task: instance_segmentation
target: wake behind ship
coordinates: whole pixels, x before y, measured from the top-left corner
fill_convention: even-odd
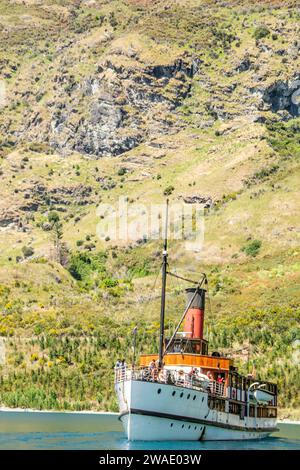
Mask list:
[[[134,365],[130,368],[120,365],[115,372],[115,388],[119,402],[120,416],[128,440],[239,440],[264,438],[276,430],[277,408],[277,385],[268,382],[257,380],[252,375],[244,376],[240,375],[231,358],[224,357],[218,352],[208,353],[208,343],[203,337],[206,290],[202,287],[207,283],[205,274],[195,287],[186,289],[187,304],[172,337],[167,340],[164,336],[165,295],[167,271],[167,238],[166,236],[163,254],[163,267],[159,354],[141,355],[139,366]],[[183,332],[179,333],[180,326],[184,322]]]

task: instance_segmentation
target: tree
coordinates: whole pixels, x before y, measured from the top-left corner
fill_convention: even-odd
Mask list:
[[[51,211],[48,216],[49,223],[51,224],[51,229],[53,237],[55,257],[56,261],[64,267],[68,262],[68,258],[69,250],[65,242],[62,241],[63,235],[63,226],[60,220],[59,214],[55,211]]]

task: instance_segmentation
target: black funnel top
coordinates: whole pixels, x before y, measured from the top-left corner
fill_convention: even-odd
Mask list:
[[[198,288],[200,289],[194,288],[187,288],[186,290],[185,288],[187,300],[187,306],[188,304],[195,293],[196,289],[198,292],[195,297],[190,307],[191,308],[199,308],[203,310],[205,310],[205,294],[206,290],[204,289]]]

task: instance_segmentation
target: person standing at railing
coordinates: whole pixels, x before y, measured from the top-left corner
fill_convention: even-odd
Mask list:
[[[188,374],[190,377],[195,377],[197,373],[197,369],[194,367],[193,366]]]
[[[163,368],[162,370],[161,368],[158,374],[158,381],[163,383],[164,381],[165,383],[165,376]]]
[[[187,385],[188,383],[191,387],[194,383],[194,380],[197,376],[198,372],[196,368],[194,367],[192,367],[190,371],[188,373],[186,377],[187,379]]]
[[[154,382],[157,378],[157,368],[156,363],[154,359],[152,359],[151,362],[150,361],[148,368],[149,366],[149,371],[152,379]]]
[[[213,380],[214,379],[213,374],[210,370],[208,370],[206,376],[207,374],[207,376],[209,380]]]
[[[215,384],[215,393],[217,393],[219,395],[223,395],[224,393],[224,384],[225,380],[222,376],[221,374],[218,374],[217,380]]]

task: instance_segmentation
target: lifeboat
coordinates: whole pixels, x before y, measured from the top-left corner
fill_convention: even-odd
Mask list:
[[[264,390],[263,386],[262,386],[257,389],[253,391],[253,395],[257,403],[262,404],[268,404],[273,401],[274,396],[272,393],[267,390]]]

